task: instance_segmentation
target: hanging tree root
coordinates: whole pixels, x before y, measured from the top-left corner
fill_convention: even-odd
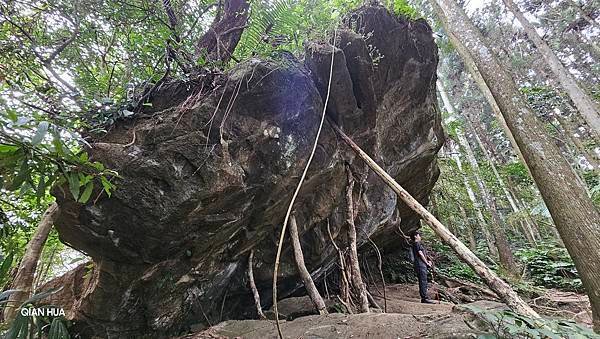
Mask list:
[[[374,307],[378,309],[383,310],[381,306],[377,303],[369,291],[366,292],[367,298],[370,304]]]
[[[292,242],[293,251],[297,269],[303,282],[308,294],[319,314],[326,314],[328,313],[324,302],[310,275],[310,274],[306,267],[299,238],[296,219],[293,213],[290,218],[289,231]]]
[[[487,285],[515,312],[524,315],[535,318],[540,318],[539,314],[523,301],[512,288],[492,271],[465,245],[415,199],[372,159],[355,143],[332,121],[328,119],[331,126],[334,130],[373,171],[401,198],[403,202],[422,218],[439,237],[454,250],[457,255],[478,274]]]
[[[351,171],[347,167],[348,185],[346,194],[347,202],[347,213],[348,235],[348,239],[350,250],[349,257],[350,255],[351,281],[358,298],[361,312],[369,313],[369,304],[366,287],[362,279],[358,258],[357,247],[357,238],[354,220],[353,192],[354,180]]]
[[[385,280],[382,269],[382,258],[381,253],[378,247],[374,241],[372,241],[372,240],[367,232],[363,230],[363,232],[366,236],[369,242],[375,251],[377,256],[378,262],[378,269],[382,283],[383,287],[383,291],[384,307],[383,309],[384,313],[387,313],[387,306],[386,285]],[[375,281],[372,282],[374,283],[376,288],[377,288],[377,285]],[[368,261],[367,264],[368,266]]]
[[[329,219],[327,219],[327,231],[330,239],[332,243],[338,254],[339,263],[340,269],[340,277],[341,283],[340,290],[341,298],[339,295],[338,297],[342,302],[349,312],[349,313],[353,313],[351,309],[348,304],[350,300],[349,291],[349,281],[346,272],[344,261],[344,256],[341,250],[335,242],[330,229]]]
[[[254,248],[250,252],[248,259],[248,274],[249,284],[252,291],[257,313],[260,319],[267,319],[263,312],[260,301],[260,296],[255,283],[253,272],[253,264]]]

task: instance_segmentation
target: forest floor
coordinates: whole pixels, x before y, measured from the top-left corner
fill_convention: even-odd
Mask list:
[[[452,338],[471,337],[490,332],[490,327],[483,322],[471,311],[472,307],[483,310],[500,311],[508,308],[497,300],[487,288],[472,284],[463,285],[455,281],[443,285],[431,284],[429,292],[435,304],[421,304],[418,295],[418,287],[414,284],[397,284],[386,286],[387,314],[375,309],[372,313],[355,314],[333,313],[326,315],[308,315],[281,322],[281,328],[285,338],[418,338],[423,337]],[[528,301],[538,312],[546,317],[557,317],[573,320],[586,326],[591,326],[591,313],[587,296],[554,290],[546,290],[544,294]],[[228,320],[203,331],[182,337],[187,339],[212,338],[278,338],[274,320]],[[294,318],[293,314],[300,315],[312,306],[306,296],[281,300],[279,310],[290,319]],[[383,296],[373,296],[380,306],[384,307]],[[456,304],[438,300],[449,298],[461,304]],[[374,286],[371,290],[375,295],[377,290]]]

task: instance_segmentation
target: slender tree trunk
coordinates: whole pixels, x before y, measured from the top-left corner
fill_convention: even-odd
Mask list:
[[[292,242],[293,251],[297,269],[303,282],[308,294],[320,315],[328,313],[324,302],[310,275],[309,271],[306,267],[300,242],[295,215],[293,213],[290,217],[289,232]]]
[[[448,36],[453,45],[463,60],[467,69],[472,76],[489,105],[503,130],[507,138],[510,142],[513,150],[519,159],[525,166],[531,177],[531,171],[527,165],[510,129],[509,129],[504,117],[501,112],[495,99],[473,60],[468,52],[460,42],[456,36],[450,32],[447,32]],[[444,102],[449,101],[447,94],[443,86],[442,82],[438,80],[436,83],[440,91],[440,93]]]
[[[494,259],[498,258],[499,254],[496,248],[494,239],[489,232],[486,220],[481,210],[481,206],[476,197],[465,173],[463,170],[458,147],[452,147],[451,153],[456,163],[463,180],[464,185],[470,200],[476,213],[477,218],[481,226],[481,230],[484,236],[485,241],[491,256]],[[439,92],[447,112],[452,116],[456,115],[454,107],[451,103],[442,83],[438,79],[437,83]]]
[[[574,129],[571,124],[567,119],[559,114],[555,115],[556,120],[561,127],[564,132],[563,134],[568,138],[575,147],[575,148],[595,170],[600,169],[598,162],[598,155],[590,153],[583,144],[580,139],[573,135]]]
[[[499,259],[501,266],[508,272],[512,274],[516,274],[516,266],[512,251],[509,244],[505,231],[505,226],[498,212],[498,208],[494,198],[481,177],[479,173],[481,172],[473,151],[466,138],[459,130],[457,134],[459,142],[465,150],[469,162],[472,169],[475,180],[482,195],[484,202],[488,208],[492,219],[491,229],[494,236],[496,248],[498,249]]]
[[[441,239],[454,250],[457,255],[478,274],[487,285],[512,309],[517,313],[536,318],[540,316],[519,297],[517,293],[505,282],[501,279],[490,269],[454,235],[402,187],[339,128],[333,121],[329,120],[330,124],[336,132],[353,150],[400,198],[405,204],[419,215]]]
[[[473,191],[463,170],[461,161],[459,153],[454,153],[453,156],[463,180],[464,185],[470,200],[476,213],[477,218],[481,226],[481,229],[489,251],[492,258],[497,259],[499,256],[494,240],[488,229],[487,223],[481,209],[481,206],[476,197]]]
[[[579,4],[574,1],[569,1],[570,5],[575,8],[582,18],[592,26],[592,27],[600,30],[600,25],[592,18],[587,14]]]
[[[38,226],[30,241],[27,244],[25,251],[11,288],[18,291],[11,294],[4,312],[4,319],[6,323],[14,320],[18,307],[29,298],[33,288],[34,277],[39,260],[45,243],[55,221],[59,214],[59,208],[56,203],[52,203],[44,213]]]
[[[248,275],[249,283],[253,296],[257,313],[260,319],[267,319],[262,310],[260,296],[257,288],[255,282],[253,272],[253,264],[254,248],[250,252],[248,260]]]
[[[464,134],[461,130],[457,129],[457,135],[459,143],[464,149],[473,172],[474,177],[484,201],[492,217],[492,223],[491,227],[494,237],[496,247],[498,251],[499,259],[500,263],[508,273],[515,274],[517,269],[512,252],[506,236],[504,224],[500,218],[495,200],[492,196],[479,174],[481,172],[473,151]],[[450,101],[443,86],[438,80],[439,89],[445,106],[451,116],[455,114],[454,107]]]
[[[519,199],[514,192],[511,191],[511,195],[513,195],[515,201],[521,210],[525,213],[527,220],[527,224],[531,230],[532,237],[536,240],[543,240],[543,239],[539,231],[539,226],[531,214],[529,206],[526,205],[523,200]],[[559,236],[557,241],[561,241]]]
[[[242,35],[244,29],[247,25],[249,10],[249,3],[245,0],[224,0],[224,6],[223,16],[217,16],[205,34],[200,39],[197,44],[195,54],[196,58],[203,58],[207,61],[220,61],[225,63],[232,59],[236,47]]]
[[[465,210],[462,205],[459,205],[459,209],[465,225],[467,233],[467,238],[469,242],[469,248],[473,251],[475,251],[477,246],[476,241],[472,227]]]
[[[587,194],[586,188],[581,185],[569,164],[546,134],[544,127],[535,117],[525,98],[520,94],[516,85],[509,74],[500,65],[494,57],[491,50],[483,43],[483,37],[456,2],[452,0],[429,0],[447,32],[451,32],[456,36],[460,36],[464,46],[473,53],[471,56],[493,95],[520,149],[566,247],[574,261],[592,305],[595,331],[600,331],[600,250],[600,214]]]
[[[533,42],[567,94],[568,94],[582,116],[584,117],[590,128],[594,130],[596,136],[600,136],[600,111],[597,105],[585,91],[579,86],[574,78],[563,65],[545,41],[540,37],[535,28],[525,17],[520,11],[516,4],[511,0],[503,0],[508,9],[513,13],[522,26],[527,35]]]
[[[359,305],[361,312],[367,313],[370,312],[366,287],[362,279],[358,257],[357,244],[357,238],[356,229],[354,221],[353,192],[354,181],[352,177],[352,173],[348,169],[348,185],[346,199],[347,197],[347,216],[348,232],[349,252],[351,275],[351,282],[357,295],[360,305]]]
[[[478,134],[477,130],[471,121],[467,117],[466,121],[468,128],[472,133],[476,141],[483,153],[492,170],[497,181],[502,190],[504,195],[510,206],[512,211],[520,218],[517,222],[528,241],[532,244],[536,244],[535,236],[534,236],[528,223],[527,219],[523,220],[520,216],[520,210],[516,204],[509,191],[505,182],[502,178],[497,170],[496,166],[492,157],[490,153],[482,141]]]

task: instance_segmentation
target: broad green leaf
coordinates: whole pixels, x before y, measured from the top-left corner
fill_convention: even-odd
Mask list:
[[[8,117],[12,122],[16,122],[18,118],[17,114],[14,110],[10,109],[9,109],[5,111],[7,112]]]
[[[61,140],[60,135],[57,129],[55,128],[53,131],[53,138],[52,143],[54,147],[54,151],[59,155],[63,155],[64,153],[63,145]]]
[[[89,181],[86,185],[84,190],[79,199],[79,202],[83,204],[87,203],[92,193],[93,189],[93,181]]]
[[[36,189],[36,196],[38,200],[38,202],[42,199],[45,192],[46,186],[46,179],[44,175],[42,175],[39,180],[38,185]],[[50,182],[49,179],[48,182]]]
[[[0,153],[13,153],[17,151],[20,147],[15,145],[1,144],[0,145]]]
[[[29,181],[25,180],[19,190],[19,198],[23,198],[25,195],[32,187]]]
[[[75,200],[77,201],[79,196],[80,188],[80,183],[78,173],[74,172],[72,172],[68,174],[67,178],[69,185],[70,192],[71,192]]]
[[[70,337],[63,318],[54,318],[51,324],[50,332],[54,334],[50,335],[49,333],[48,339],[69,339]],[[53,331],[54,328],[54,333]]]
[[[112,184],[103,176],[101,178],[101,182],[104,189],[109,198],[111,195]]]
[[[31,144],[35,145],[39,144],[44,138],[48,130],[49,124],[47,121],[41,121],[38,126],[36,133],[32,139]]]
[[[20,188],[23,183],[26,179],[29,173],[28,159],[23,159],[20,169],[18,173],[13,179],[10,185],[7,189],[10,191],[15,191]]]
[[[15,319],[14,319],[8,332],[4,338],[10,339],[23,338],[27,335],[27,330],[29,326],[29,319],[20,314],[18,311]]]
[[[13,261],[14,254],[12,252],[5,257],[0,265],[0,277],[6,277],[11,266]]]
[[[102,163],[98,162],[94,162],[93,164],[92,162],[92,166],[98,170],[100,171],[104,171],[105,169],[104,165]]]

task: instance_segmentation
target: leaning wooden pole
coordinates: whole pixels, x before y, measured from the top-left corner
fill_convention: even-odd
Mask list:
[[[32,237],[28,243],[18,269],[17,274],[12,284],[12,289],[17,290],[9,297],[7,306],[4,311],[4,321],[7,322],[13,321],[17,314],[17,310],[21,305],[25,301],[30,297],[33,289],[34,276],[45,244],[54,223],[60,212],[60,210],[56,202],[53,202],[44,213],[38,226]]]
[[[299,238],[296,219],[294,213],[290,217],[289,232],[292,243],[293,251],[297,269],[309,296],[319,314],[326,314],[328,313],[324,302],[305,264],[304,258]]]
[[[402,200],[409,207],[419,215],[443,241],[451,247],[459,257],[477,273],[482,279],[511,309],[520,314],[536,318],[541,318],[532,308],[527,305],[509,285],[501,279],[492,271],[465,245],[415,199],[357,145],[332,121],[328,119],[329,123],[335,131],[355,152]]]

